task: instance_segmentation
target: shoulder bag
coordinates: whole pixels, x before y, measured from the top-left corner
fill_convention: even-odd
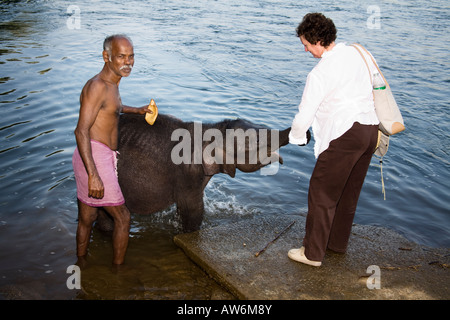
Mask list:
[[[354,44],[351,46],[355,47],[362,57],[368,69],[370,78],[372,83],[373,76],[366,59],[360,49],[364,50],[371,59],[374,65],[378,70],[383,79],[387,87],[383,90],[373,90],[373,95],[376,114],[380,122],[377,147],[374,152],[375,155],[382,157],[386,154],[389,144],[389,136],[399,133],[405,129],[403,118],[393,95],[389,85],[377,64],[370,53],[362,46],[358,44]]]

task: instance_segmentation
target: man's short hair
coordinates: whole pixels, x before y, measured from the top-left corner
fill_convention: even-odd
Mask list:
[[[298,26],[296,30],[298,37],[302,36],[310,43],[314,45],[318,43],[324,47],[328,47],[331,43],[335,41],[337,36],[337,31],[335,25],[331,19],[326,17],[320,13],[309,13],[304,16],[302,22]]]
[[[132,41],[127,35],[123,34],[113,34],[115,35],[111,35],[105,38],[103,45],[103,50],[107,52],[109,56],[111,56],[112,50],[112,44],[113,40],[120,38],[124,38],[128,40],[131,44],[133,44]]]

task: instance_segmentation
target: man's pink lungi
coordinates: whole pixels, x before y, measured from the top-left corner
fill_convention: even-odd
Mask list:
[[[83,162],[79,153],[78,148],[75,149],[72,159],[73,168],[77,187],[77,197],[83,203],[92,207],[117,206],[125,203],[125,201],[118,182],[117,171],[117,151],[113,151],[106,145],[100,142],[91,139],[91,147],[93,159],[100,177],[104,186],[104,197],[100,199],[93,198],[88,196],[88,176]]]

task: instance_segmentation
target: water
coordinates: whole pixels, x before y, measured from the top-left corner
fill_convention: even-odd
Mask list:
[[[128,34],[134,41],[136,57],[135,67],[130,77],[122,80],[120,87],[123,103],[140,107],[154,98],[161,112],[171,114],[183,119],[210,122],[239,117],[280,129],[289,126],[299,104],[307,74],[318,61],[305,53],[295,33],[295,28],[306,13],[314,11],[322,12],[333,19],[338,29],[338,41],[359,42],[372,51],[389,81],[403,113],[407,130],[391,139],[391,146],[383,166],[387,196],[383,202],[378,162],[373,160],[360,198],[355,223],[382,226],[396,230],[412,241],[434,247],[450,247],[449,172],[449,106],[450,62],[449,55],[450,8],[447,1],[378,1],[377,5],[381,12],[380,29],[371,29],[366,26],[371,13],[366,10],[374,2],[298,1],[219,1],[76,1],[80,12],[69,10],[69,1],[0,1],[0,104],[2,112],[0,123],[0,298],[75,299],[207,299],[224,296],[220,288],[184,256],[171,240],[180,228],[173,207],[151,217],[134,216],[126,263],[134,268],[121,276],[110,273],[111,243],[107,236],[94,232],[90,248],[91,268],[82,273],[83,290],[68,290],[66,268],[75,262],[76,198],[71,158],[75,145],[73,133],[78,117],[78,96],[84,83],[102,69],[102,42],[106,35],[119,32]],[[214,176],[205,192],[206,213],[204,227],[270,215],[306,213],[308,181],[314,165],[313,147],[287,146],[280,150],[285,162],[274,176],[238,173],[235,179],[222,175]]]

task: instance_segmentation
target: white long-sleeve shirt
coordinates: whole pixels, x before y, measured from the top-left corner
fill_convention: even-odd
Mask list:
[[[306,132],[311,126],[315,140],[314,151],[315,157],[328,148],[331,141],[339,137],[352,127],[353,123],[357,122],[367,125],[377,125],[379,122],[375,112],[373,99],[371,79],[366,64],[356,49],[343,43],[338,43],[329,51],[324,52],[320,61],[308,75],[299,109],[292,123],[289,142],[293,144],[303,144],[307,143]],[[369,63],[371,71],[375,71],[370,59],[366,59]]]

